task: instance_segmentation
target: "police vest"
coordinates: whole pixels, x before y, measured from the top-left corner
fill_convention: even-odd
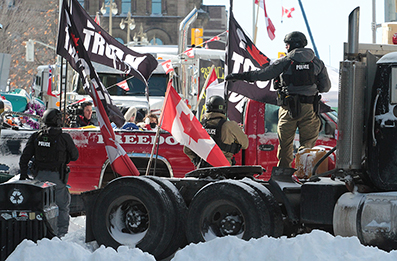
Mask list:
[[[283,74],[283,78],[285,82],[286,86],[288,86],[291,84],[295,86],[301,86],[312,85],[316,83],[316,77],[314,73],[314,65],[313,61],[305,62],[300,62],[292,60],[290,66],[291,70],[291,75]]]
[[[44,162],[47,164],[55,163],[54,164],[59,162],[59,154],[58,145],[61,135],[50,135],[48,129],[43,129],[38,132],[38,136],[35,140],[35,158],[37,161]]]
[[[203,122],[203,126],[204,128],[211,137],[220,148],[221,150],[226,152],[230,152],[234,154],[238,152],[241,148],[241,145],[237,143],[230,144],[226,144],[222,142],[221,135],[222,126],[226,121],[227,120],[222,117],[216,117],[209,120],[220,119],[218,123],[216,124],[209,124],[207,119],[206,118]]]

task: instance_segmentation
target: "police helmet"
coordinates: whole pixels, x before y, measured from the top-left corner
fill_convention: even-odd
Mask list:
[[[57,109],[53,108],[51,109],[47,109],[44,113],[42,119],[44,123],[48,126],[56,127],[60,127],[62,124],[62,113]]]
[[[226,112],[226,105],[225,101],[222,97],[218,96],[211,96],[207,103],[206,104],[206,111],[209,112],[219,112],[225,114]]]
[[[298,31],[293,31],[285,36],[284,41],[285,43],[290,45],[290,47],[288,50],[288,51],[292,51],[294,49],[298,48],[302,48],[306,46],[307,45],[307,41],[306,36],[302,33]]]

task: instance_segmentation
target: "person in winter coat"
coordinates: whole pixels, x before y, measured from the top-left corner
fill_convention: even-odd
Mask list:
[[[202,121],[202,125],[220,148],[231,165],[235,165],[234,155],[242,149],[246,149],[249,145],[249,141],[247,136],[235,121],[230,121],[226,119],[226,107],[225,100],[219,96],[211,96],[206,105],[206,112]],[[202,159],[186,146],[184,148],[184,153],[189,157],[196,168],[210,167],[212,166]]]
[[[98,126],[98,121],[92,118],[92,111],[93,113],[92,105],[94,105],[90,102],[83,102],[81,105],[81,106],[83,110],[83,115],[78,115],[77,121],[77,125],[78,127],[82,127],[91,125]]]
[[[34,178],[41,181],[48,181],[56,184],[55,195],[56,202],[59,210],[57,228],[54,232],[58,237],[62,237],[68,232],[69,222],[69,207],[71,198],[67,186],[69,169],[67,165],[70,161],[75,161],[79,158],[79,153],[70,135],[62,132],[62,113],[56,109],[47,109],[43,115],[43,121],[46,125],[40,130],[32,134],[27,143],[20,158],[19,164],[20,168],[20,179],[24,180],[28,178],[28,165],[30,160],[34,160],[33,167]]]
[[[279,144],[277,156],[279,160],[278,166],[284,168],[290,168],[293,160],[293,142],[297,127],[299,130],[299,139],[300,145],[299,150],[306,148],[311,148],[315,145],[321,125],[321,121],[318,116],[319,110],[319,102],[321,97],[318,93],[328,92],[331,86],[326,67],[320,59],[316,57],[312,49],[306,48],[307,42],[305,35],[297,30],[286,35],[284,40],[288,54],[263,69],[239,73],[233,73],[226,76],[227,81],[245,80],[249,82],[264,81],[275,79],[275,88],[278,89],[278,100],[277,102],[280,107],[279,112],[278,131]]]

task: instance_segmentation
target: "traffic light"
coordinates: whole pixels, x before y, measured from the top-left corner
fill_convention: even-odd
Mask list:
[[[203,28],[192,28],[191,31],[191,45],[199,46],[202,45],[203,41]]]
[[[30,39],[26,42],[26,61],[29,62],[33,62],[34,60],[34,41]]]

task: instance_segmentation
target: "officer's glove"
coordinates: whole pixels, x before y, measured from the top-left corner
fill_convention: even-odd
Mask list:
[[[232,81],[234,82],[238,80],[244,80],[243,74],[237,73],[234,73],[227,75],[225,79],[227,81]]]

